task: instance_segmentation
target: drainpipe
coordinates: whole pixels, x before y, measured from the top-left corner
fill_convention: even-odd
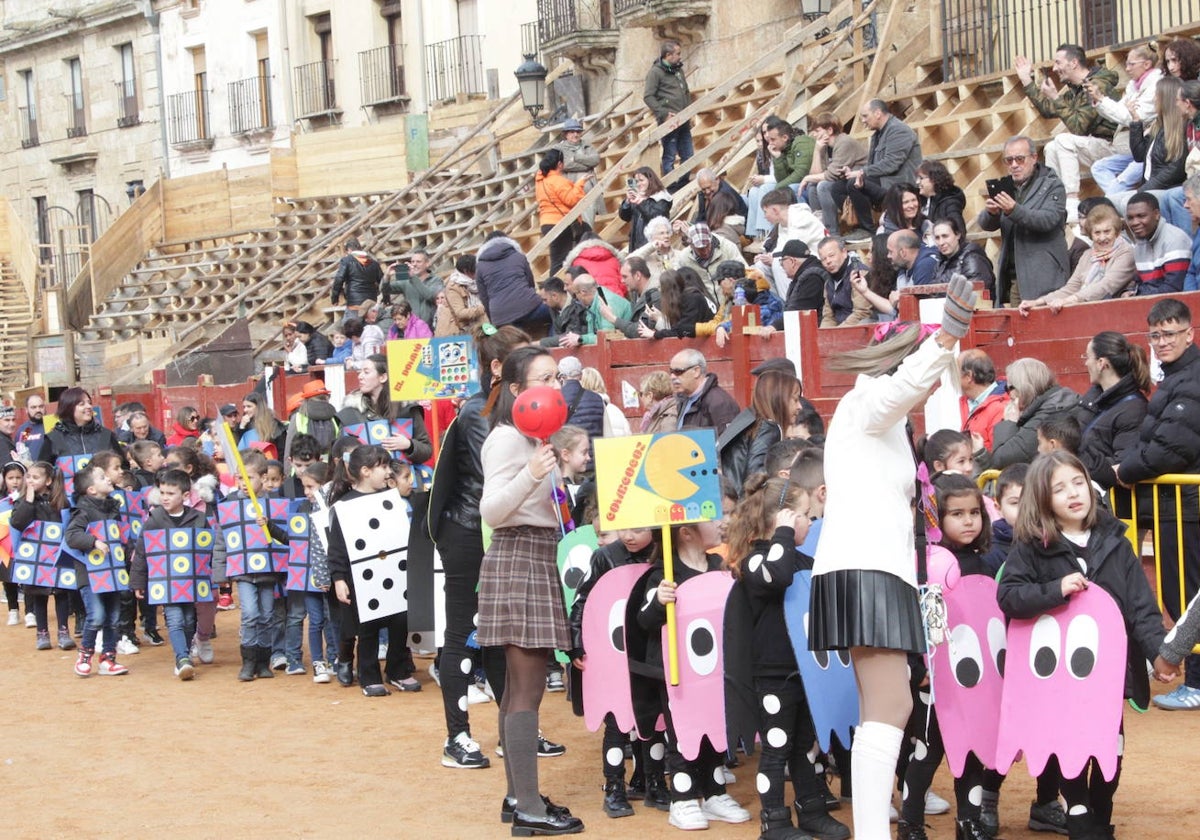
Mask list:
[[[165,100],[163,65],[163,50],[160,26],[160,14],[153,10],[151,0],[143,0],[143,16],[151,28],[155,40],[156,52],[156,76],[158,91],[160,137],[163,153],[163,178],[170,178],[171,167],[170,148],[167,130],[167,114]]]
[[[284,99],[284,107],[285,123],[288,127],[290,132],[293,126],[293,104],[291,46],[291,31],[287,11],[290,0],[278,0],[278,4],[282,44],[283,69],[282,76],[282,84]],[[288,142],[293,145],[292,141]]]

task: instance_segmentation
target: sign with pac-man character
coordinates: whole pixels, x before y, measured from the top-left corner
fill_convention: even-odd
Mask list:
[[[61,552],[65,535],[65,526],[62,522],[35,521],[19,534],[13,531],[13,556],[11,570],[11,582],[25,586],[37,586],[68,589],[79,589],[79,584],[74,563],[69,557],[62,557]]]
[[[349,425],[344,428],[344,434],[356,437],[363,445],[382,445],[383,441],[390,437],[397,435],[403,435],[411,439],[413,434],[413,421],[409,419],[393,420],[378,419]],[[393,450],[390,454],[393,459],[408,462],[408,456],[398,450]]]
[[[389,381],[393,400],[414,400],[465,398],[480,390],[480,382],[478,358],[473,340],[468,335],[433,338],[392,340],[387,343]]]
[[[717,519],[721,514],[721,496],[715,433],[710,429],[692,430],[613,438],[599,438],[594,441],[598,501],[603,530],[610,531],[627,528],[659,527]]]
[[[63,477],[65,494],[70,498],[74,495],[74,476],[91,462],[92,454],[73,456],[63,456],[56,459],[56,465]]]
[[[152,605],[209,602],[213,600],[212,583],[212,552],[216,537],[212,529],[174,528],[146,530],[143,535],[147,570],[147,603]]]
[[[222,502],[218,504],[218,520],[225,537],[227,573],[230,578],[247,574],[286,573],[289,550],[287,545],[273,542],[264,528],[257,525],[257,511],[255,503],[248,499]],[[289,511],[288,499],[262,499],[260,503],[265,507],[264,516],[273,523],[286,530]]]

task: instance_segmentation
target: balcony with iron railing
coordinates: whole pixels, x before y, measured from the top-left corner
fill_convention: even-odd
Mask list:
[[[713,0],[612,0],[614,16],[619,27],[660,27],[668,37],[689,34],[696,35],[712,12]]]
[[[262,132],[270,132],[274,127],[273,113],[270,88],[271,79],[267,76],[255,76],[228,83],[229,116],[230,130],[233,135],[243,135]]]
[[[131,80],[117,83],[118,96],[117,111],[118,117],[117,122],[118,128],[124,128],[134,126],[140,123],[139,107],[135,83]]]
[[[81,95],[80,97],[72,99],[71,108],[71,121],[67,128],[67,138],[73,138],[83,137],[87,135],[86,119],[84,105]]]
[[[358,53],[361,93],[363,104],[374,107],[385,106],[401,106],[407,104],[409,99],[405,81],[405,69],[403,63],[403,44],[389,44]]]
[[[294,101],[297,118],[308,119],[320,117],[330,118],[341,111],[337,106],[335,79],[335,62],[331,60],[322,60],[295,67]]]
[[[538,33],[541,47],[548,57],[563,57],[571,59],[579,69],[589,73],[604,74],[611,73],[615,63],[619,32],[614,25],[612,0],[538,0]]]
[[[486,94],[487,88],[482,56],[482,35],[468,35],[430,44],[425,47],[426,67],[426,96],[430,103],[452,100],[459,95]]]
[[[211,149],[213,143],[209,107],[209,94],[207,89],[199,89],[167,96],[168,136],[170,144],[181,149],[188,150]]]
[[[520,34],[521,40],[521,56],[533,56],[536,61],[543,63],[541,52],[540,19],[521,24]]]
[[[22,148],[31,148],[39,145],[36,110],[33,106],[18,107],[18,109]]]

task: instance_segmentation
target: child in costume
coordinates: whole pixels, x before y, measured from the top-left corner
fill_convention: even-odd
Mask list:
[[[811,559],[797,551],[809,532],[810,493],[789,478],[772,477],[758,472],[745,481],[743,497],[734,513],[729,530],[729,567],[748,596],[753,622],[752,642],[754,685],[763,753],[758,766],[758,788],[761,805],[762,839],[767,840],[796,840],[809,834],[832,840],[849,839],[851,830],[829,815],[824,789],[819,783],[808,753],[817,738],[784,616],[784,596],[797,571],[811,567]],[[795,805],[799,833],[793,827],[790,810],[785,803],[785,770],[789,770],[796,796]]]
[[[1027,474],[1015,530],[1015,541],[999,583],[998,601],[1008,618],[1030,619],[1067,603],[1070,598],[1094,584],[1103,588],[1114,600],[1124,619],[1129,642],[1125,679],[1126,695],[1143,708],[1149,702],[1149,685],[1143,659],[1155,659],[1164,638],[1161,615],[1137,557],[1126,537],[1125,525],[1096,504],[1089,474],[1078,458],[1062,450],[1037,456]],[[1081,775],[1061,781],[1061,791],[1067,803],[1067,830],[1072,840],[1102,840],[1112,836],[1113,799],[1119,779],[1120,755],[1112,781],[1105,780],[1094,757]]]
[[[10,524],[13,531],[19,534],[36,521],[62,523],[61,512],[68,507],[61,475],[50,463],[36,462],[26,470],[24,493],[14,504]],[[36,650],[48,650],[52,647],[48,625],[48,604],[50,595],[54,595],[57,626],[57,641],[61,650],[75,649],[76,645],[68,629],[68,619],[71,614],[68,591],[56,588],[27,585],[24,589],[27,606],[31,606],[37,631]]]

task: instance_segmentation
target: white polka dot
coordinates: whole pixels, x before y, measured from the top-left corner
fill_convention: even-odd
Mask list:
[[[473,669],[473,664],[471,658],[463,658],[460,662],[460,669],[463,674],[467,675],[471,673]]]
[[[761,565],[763,561],[763,556],[760,554],[755,554],[748,560],[747,565],[748,570],[752,573],[755,573]]]
[[[477,628],[479,621],[479,616],[478,612],[473,615],[472,620],[472,625]]]
[[[927,757],[928,751],[926,744],[923,741],[917,740],[914,747],[913,757],[919,761],[923,760]]]
[[[648,604],[651,601],[656,597],[657,593],[657,588],[652,588],[646,593],[646,597],[645,599]]]
[[[977,785],[969,790],[967,798],[970,803],[974,806],[978,806],[981,805],[982,801],[983,790],[981,786]]]
[[[781,707],[781,703],[778,697],[773,694],[768,694],[763,696],[762,701],[762,705],[765,711],[769,714],[777,714]]]
[[[766,558],[767,562],[773,562],[778,560],[783,556],[784,552],[783,546],[777,544],[773,544],[770,549]]]
[[[715,768],[714,767],[713,776],[714,781],[719,785],[725,783],[725,770],[723,766],[719,766]]]
[[[774,580],[768,568],[764,566],[762,570],[762,577],[766,583],[770,583]]]
[[[1124,750],[1125,741],[1125,737],[1123,733],[1118,733],[1118,747],[1117,752],[1118,756],[1123,756]]]
[[[1086,805],[1078,804],[1070,807],[1068,814],[1072,816],[1082,816],[1088,813],[1088,809]]]
[[[760,772],[756,776],[756,783],[757,791],[760,795],[768,792],[771,787],[770,779],[764,774]]]
[[[649,751],[650,759],[656,761],[661,761],[665,755],[665,745],[657,742],[652,744]]]
[[[931,694],[927,691],[919,691],[918,696],[919,700],[926,706],[932,705]]]
[[[825,771],[823,764],[819,763],[815,763],[813,766],[814,772],[818,775],[823,775]]]
[[[902,800],[905,801],[909,798],[909,788],[906,780],[903,785],[902,792]]]
[[[682,793],[687,793],[692,789],[693,783],[689,773],[678,772],[672,778],[672,789],[677,792]]]
[[[458,706],[461,711],[466,712],[468,705],[468,700],[465,695],[458,698]]]
[[[624,758],[624,753],[622,749],[617,747],[611,747],[605,754],[606,763],[611,766],[619,766],[623,764]]]
[[[772,727],[766,734],[766,739],[769,745],[775,748],[780,748],[787,744],[788,738],[786,731],[778,727]]]

